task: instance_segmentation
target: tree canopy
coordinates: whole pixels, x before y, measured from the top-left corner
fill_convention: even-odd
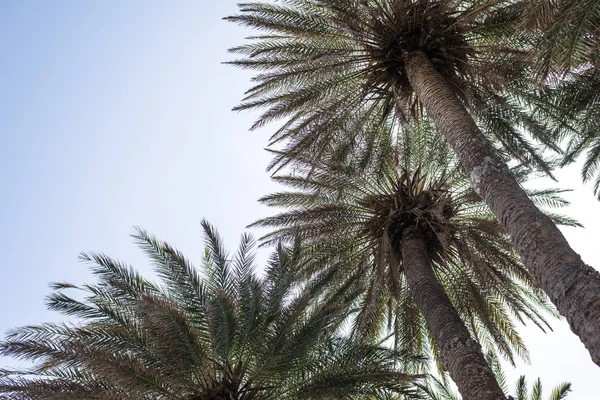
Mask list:
[[[91,263],[97,283],[78,286],[67,283],[53,283],[55,291],[48,298],[48,307],[80,321],[65,323],[51,323],[14,329],[0,345],[0,354],[33,361],[34,367],[15,370],[3,370],[0,376],[0,399],[168,399],[189,400],[312,399],[347,399],[382,398],[393,393],[407,395],[415,392],[410,383],[417,377],[400,369],[416,367],[423,359],[370,343],[357,343],[335,333],[350,301],[357,293],[343,289],[323,296],[322,289],[332,278],[329,271],[299,285],[294,276],[305,260],[297,243],[288,248],[279,246],[268,262],[261,280],[253,270],[253,239],[247,235],[243,236],[238,250],[232,258],[225,250],[219,236],[212,226],[203,221],[207,249],[200,272],[180,252],[140,230],[132,236],[148,255],[160,280],[154,284],[129,267],[102,254],[84,254],[81,259]],[[76,296],[69,296],[64,290],[76,290]]]

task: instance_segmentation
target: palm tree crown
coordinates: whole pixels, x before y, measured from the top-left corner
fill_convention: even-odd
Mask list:
[[[471,332],[488,349],[496,348],[511,361],[514,351],[527,359],[527,352],[510,318],[529,319],[541,327],[548,326],[539,310],[549,308],[546,299],[534,285],[531,277],[510,249],[510,242],[502,227],[473,192],[447,146],[439,142],[422,124],[420,133],[410,134],[410,142],[405,142],[401,167],[395,165],[393,152],[370,148],[366,153],[379,152],[374,164],[363,164],[361,151],[354,151],[342,162],[334,157],[322,161],[319,166],[297,159],[293,173],[275,176],[275,180],[294,189],[263,197],[261,201],[267,205],[285,208],[280,214],[260,220],[254,225],[276,229],[262,240],[268,242],[293,238],[298,232],[319,256],[354,260],[345,272],[353,276],[358,272],[368,283],[368,290],[360,298],[360,311],[356,319],[355,327],[357,336],[378,337],[387,320],[395,335],[397,346],[419,352],[430,350],[439,356],[421,316],[412,299],[403,274],[401,242],[406,231],[417,228],[425,240],[429,257],[434,264],[438,279]],[[542,203],[558,206],[563,203],[554,190],[530,193]],[[561,222],[570,224],[575,222],[557,217]],[[308,270],[308,276],[316,271]],[[387,162],[382,165],[387,153]]]
[[[401,123],[422,113],[405,69],[407,57],[416,52],[423,52],[438,71],[467,105],[483,130],[513,156],[547,170],[548,166],[538,150],[520,132],[524,130],[550,148],[559,151],[554,140],[563,127],[550,125],[542,116],[554,112],[548,104],[538,106],[535,113],[526,105],[537,98],[528,63],[531,38],[510,36],[509,32],[517,17],[505,1],[480,2],[472,1],[374,0],[370,1],[332,0],[285,0],[277,3],[248,3],[240,5],[241,13],[227,19],[265,32],[250,43],[230,50],[247,57],[231,62],[236,65],[261,71],[255,78],[256,86],[249,90],[244,102],[236,109],[267,108],[255,126],[280,118],[289,118],[274,136],[274,140],[288,140],[288,151],[296,153],[314,143],[316,134],[330,138],[329,126],[342,122],[364,107],[374,112],[363,113],[365,119],[378,121],[385,117],[397,118]]]
[[[381,398],[392,393],[409,395],[412,376],[400,371],[399,364],[412,365],[420,360],[373,344],[357,344],[334,334],[349,300],[357,294],[344,289],[323,297],[321,290],[331,279],[331,274],[322,274],[299,286],[293,277],[303,261],[298,243],[287,249],[279,247],[266,266],[264,279],[258,279],[253,272],[252,238],[243,236],[237,255],[232,260],[222,246],[220,238],[211,226],[204,222],[207,248],[204,263],[204,279],[181,253],[141,231],[133,235],[151,258],[161,279],[160,284],[151,283],[129,268],[105,256],[93,254],[82,257],[94,263],[93,271],[100,281],[96,284],[78,287],[63,283],[53,285],[58,290],[50,296],[48,302],[50,308],[82,319],[78,324],[54,323],[15,329],[0,346],[0,354],[36,361],[34,368],[13,371],[3,370],[0,379],[0,399],[179,399],[192,400],[343,399]],[[81,301],[65,294],[62,289],[80,289],[86,298]]]

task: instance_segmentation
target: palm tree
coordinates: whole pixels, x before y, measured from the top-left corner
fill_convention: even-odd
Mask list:
[[[427,129],[422,129],[422,134],[409,135],[412,143],[406,142],[401,168],[396,167],[389,144],[360,145],[358,150],[349,152],[345,162],[336,157],[322,159],[319,166],[297,158],[293,174],[276,176],[275,180],[294,189],[264,197],[260,200],[267,205],[287,208],[282,213],[259,221],[253,225],[276,229],[264,238],[265,242],[289,240],[299,233],[316,257],[339,260],[347,269],[338,273],[353,276],[359,275],[369,284],[366,293],[359,298],[360,310],[355,322],[355,336],[373,339],[380,334],[388,313],[388,325],[393,326],[397,346],[406,351],[431,351],[457,384],[465,399],[500,399],[504,396],[487,364],[478,341],[484,342],[488,350],[496,346],[511,361],[514,351],[526,357],[526,350],[509,316],[528,319],[542,326],[546,324],[538,309],[546,307],[545,296],[534,287],[533,279],[510,250],[510,242],[503,229],[470,188],[446,144],[422,143],[436,139],[426,135]],[[537,193],[541,199],[556,201],[551,191]],[[372,164],[364,164],[362,160],[375,152],[379,155]],[[321,270],[308,269],[304,272],[309,276]],[[335,144],[328,154],[340,153]],[[320,268],[328,262],[312,264]]]
[[[197,400],[303,399],[376,399],[392,393],[410,395],[413,376],[400,371],[398,361],[413,367],[421,360],[374,344],[356,343],[333,334],[345,312],[346,302],[357,293],[345,289],[323,296],[320,289],[331,280],[331,273],[318,275],[303,285],[295,283],[295,271],[304,263],[298,243],[286,249],[280,246],[269,261],[261,280],[253,272],[253,239],[243,235],[239,250],[232,259],[223,248],[220,237],[210,225],[203,221],[207,248],[203,264],[205,276],[201,275],[179,251],[139,230],[134,237],[151,259],[160,280],[158,284],[146,280],[131,268],[101,254],[82,255],[83,260],[93,262],[92,271],[98,279],[96,284],[77,286],[66,283],[53,284],[56,291],[48,297],[49,308],[80,319],[78,323],[51,323],[14,329],[0,345],[0,354],[35,361],[33,369],[3,370],[0,376],[0,399],[174,399]],[[64,289],[77,289],[80,295],[72,297],[64,293]]]
[[[512,35],[515,21],[521,16],[509,1],[399,0],[282,0],[277,3],[257,2],[240,5],[240,13],[227,19],[264,32],[245,45],[231,50],[246,57],[232,64],[261,71],[255,78],[256,84],[238,109],[266,108],[254,128],[282,117],[287,119],[272,140],[288,142],[286,150],[293,155],[310,150],[317,160],[322,153],[319,145],[332,139],[331,127],[364,109],[374,109],[376,118],[366,118],[364,124],[379,123],[382,112],[401,126],[411,118],[419,119],[423,108],[459,158],[475,192],[483,199],[507,231],[515,248],[538,285],[542,288],[588,349],[594,362],[600,365],[600,273],[584,263],[549,217],[538,208],[519,184],[486,135],[512,155],[521,157],[533,165],[544,168],[544,162],[519,132],[523,130],[547,146],[556,147],[555,141],[564,131],[562,126],[553,127],[542,117],[557,114],[547,103],[537,103],[529,60],[533,38]]]

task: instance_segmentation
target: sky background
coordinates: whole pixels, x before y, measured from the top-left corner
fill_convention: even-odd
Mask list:
[[[270,212],[255,200],[276,188],[264,171],[271,157],[264,151],[270,130],[247,132],[257,114],[230,112],[250,85],[251,74],[220,63],[230,58],[225,49],[239,44],[250,33],[220,19],[236,12],[235,0],[117,1],[0,1],[0,255],[0,335],[17,326],[55,320],[60,317],[44,309],[49,281],[85,282],[91,279],[87,267],[76,259],[81,251],[102,251],[149,273],[148,263],[129,238],[133,226],[140,226],[176,246],[194,260],[200,260],[203,249],[199,220],[206,218],[218,228],[230,248],[235,246],[246,225]],[[570,399],[597,400],[600,383],[600,369],[592,363],[586,350],[564,321],[554,322],[555,332],[545,335],[527,326],[522,330],[531,354],[531,365],[519,364],[517,370],[507,370],[511,387],[520,373],[532,380],[539,376],[548,390],[560,382],[572,381],[574,391]],[[565,212],[587,225],[585,229],[568,228],[563,230],[572,245],[590,265],[599,266],[600,205],[591,194],[591,187],[581,186],[577,166],[559,172],[560,185],[576,189],[566,197],[573,203]],[[12,364],[13,360],[0,359],[0,368]]]

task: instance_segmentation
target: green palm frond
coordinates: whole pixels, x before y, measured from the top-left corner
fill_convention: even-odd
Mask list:
[[[582,153],[586,153],[582,174],[583,182],[594,181],[593,191],[600,199],[600,176],[599,172],[600,158],[600,141],[597,136],[600,131],[600,73],[600,3],[593,0],[528,0],[521,2],[521,24],[515,29],[525,35],[533,35],[538,37],[535,51],[532,56],[535,66],[535,73],[552,84],[540,94],[554,104],[558,113],[554,117],[554,121],[563,120],[571,127],[565,131],[568,141],[564,164],[570,163]]]
[[[459,400],[462,398],[452,390],[447,383],[432,375],[429,375],[424,383],[419,383],[418,386],[421,391],[421,395],[424,400]],[[535,380],[530,390],[527,383],[526,377],[522,375],[517,381],[514,390],[514,397],[509,395],[507,400],[544,400],[542,383],[539,378]],[[487,360],[504,392],[509,393],[506,377],[497,357],[493,352],[489,352],[486,356]],[[566,398],[571,391],[571,383],[563,383],[555,386],[547,400],[561,400]]]
[[[569,392],[570,394],[571,390],[571,384],[569,383],[562,383],[553,389],[549,398],[549,400],[561,400],[566,398]]]
[[[51,323],[14,329],[0,345],[0,354],[32,362],[29,368],[0,371],[0,399],[175,399],[179,400],[222,399],[380,399],[394,395],[410,396],[415,393],[412,382],[419,377],[403,371],[422,369],[423,358],[369,343],[358,343],[336,334],[352,300],[365,289],[356,278],[337,279],[336,265],[299,283],[297,274],[311,263],[296,238],[290,246],[279,245],[267,264],[264,280],[254,274],[254,240],[248,235],[243,236],[237,252],[231,259],[215,229],[203,220],[207,250],[203,261],[204,273],[199,272],[178,250],[137,228],[133,238],[148,255],[160,280],[153,284],[127,266],[101,254],[82,255],[83,260],[91,263],[97,282],[79,286],[66,283],[55,283],[47,302],[50,308],[79,319],[73,323]],[[74,290],[78,293],[72,297],[66,293]]]
[[[543,400],[543,389],[541,381],[539,378],[535,380],[529,392],[525,376],[521,376],[517,382],[516,387],[516,400]],[[571,387],[570,383],[562,383],[555,387],[548,398],[548,400],[558,400],[566,398],[571,391]]]
[[[573,123],[575,130],[569,134],[569,138],[563,165],[573,162],[581,155],[585,154],[581,175],[583,182],[593,181],[593,193],[600,198],[600,79],[599,68],[593,67],[584,70],[571,73],[551,90],[546,93],[562,110],[562,118]]]

